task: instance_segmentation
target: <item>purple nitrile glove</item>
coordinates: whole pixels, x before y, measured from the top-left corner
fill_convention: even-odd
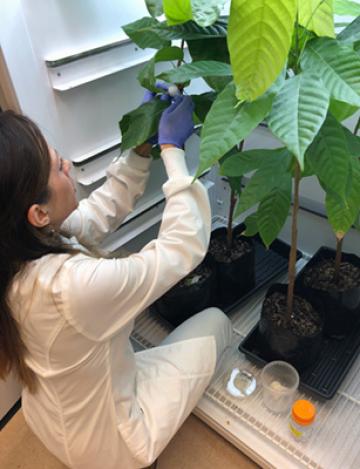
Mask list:
[[[152,101],[155,97],[156,93],[149,90],[145,90],[142,102],[142,104]],[[164,83],[157,81],[155,85],[155,87],[163,90],[168,91],[168,85]],[[155,135],[150,138],[146,141],[152,145],[156,145],[158,142],[158,134],[156,133]],[[171,97],[167,93],[160,96],[160,100],[165,101],[170,101]]]
[[[190,96],[177,95],[174,99],[172,103],[162,114],[159,124],[159,128],[158,132],[159,136],[158,141],[159,145],[164,144],[171,144],[182,149],[186,141],[194,131],[193,114],[194,106]]]

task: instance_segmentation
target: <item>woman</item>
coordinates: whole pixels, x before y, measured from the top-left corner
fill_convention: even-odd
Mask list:
[[[183,145],[193,130],[191,98],[177,97],[162,115],[158,135],[168,179],[163,187],[166,203],[158,238],[145,246],[140,252],[123,259],[93,258],[85,248],[76,249],[59,234],[60,230],[83,245],[96,245],[125,218],[144,189],[150,166],[149,144],[127,152],[111,164],[104,185],[78,204],[74,185],[69,173],[70,165],[48,146],[36,125],[26,118],[10,112],[0,113],[0,198],[1,202],[0,273],[0,377],[4,378],[11,368],[15,369],[23,382],[22,406],[26,422],[47,448],[66,465],[73,468],[105,469],[145,467],[154,461],[195,406],[209,383],[220,355],[230,342],[231,330],[230,322],[222,312],[214,308],[203,311],[174,330],[159,347],[134,354],[129,338],[136,316],[193,269],[204,257],[209,240],[210,212],[206,191],[199,182],[192,183],[185,164]]]

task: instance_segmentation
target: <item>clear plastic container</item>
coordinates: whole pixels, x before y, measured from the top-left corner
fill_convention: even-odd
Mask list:
[[[274,361],[267,364],[263,369],[261,373],[261,381],[263,388],[263,403],[269,410],[275,413],[288,413],[294,400],[295,394],[299,384],[299,376],[297,370],[291,365],[283,361]]]
[[[306,441],[310,438],[313,428],[313,424],[315,419],[316,413],[316,408],[310,401],[306,400],[298,400],[293,404],[289,421],[289,428],[292,435],[297,441]]]

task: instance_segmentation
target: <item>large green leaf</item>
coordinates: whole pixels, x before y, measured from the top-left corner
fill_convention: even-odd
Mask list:
[[[151,16],[156,17],[161,16],[163,13],[162,0],[145,0],[146,5],[149,12]]]
[[[360,5],[358,2],[349,0],[333,0],[334,2],[334,10],[335,14],[345,16],[349,15],[352,16],[356,16],[360,15]]]
[[[152,48],[159,49],[166,46],[170,46],[170,41],[178,39],[190,40],[226,37],[227,33],[227,20],[222,18],[212,25],[205,28],[198,25],[193,21],[189,21],[183,24],[169,27],[165,22],[160,22],[154,18],[145,17],[141,19],[123,26],[125,32],[140,48]]]
[[[256,170],[265,165],[277,165],[280,159],[287,158],[289,164],[291,160],[288,150],[285,148],[279,148],[277,149],[256,149],[244,151],[232,154],[232,156],[221,162],[220,174],[227,176],[240,177],[248,173]]]
[[[238,144],[247,137],[258,124],[263,120],[270,110],[273,98],[272,95],[265,96],[252,103],[247,103],[237,106],[237,100],[235,96],[235,86],[231,82],[218,96],[211,108],[207,116],[201,133],[200,156],[200,164],[197,172],[197,176],[215,163],[226,153],[233,147]]]
[[[231,69],[230,65],[225,63],[214,61],[208,60],[210,61],[202,61],[185,64],[179,67],[169,71],[159,74],[158,78],[170,83],[183,83],[189,80],[200,77],[213,76],[231,76]]]
[[[286,62],[291,43],[297,5],[297,0],[279,0],[275,1],[263,0],[232,0],[228,31],[228,43],[236,88],[236,96],[241,101],[253,101],[263,94],[275,80],[283,68]]]
[[[277,238],[287,219],[291,203],[292,179],[291,174],[287,173],[279,180],[277,185],[260,203],[257,212],[257,225],[259,233],[265,245],[269,247],[273,241]]]
[[[332,115],[340,122],[341,122],[354,114],[359,108],[355,106],[352,106],[346,103],[333,99],[331,99],[330,102],[329,110]]]
[[[325,120],[329,104],[329,92],[323,86],[321,80],[318,76],[307,73],[303,73],[287,80],[274,100],[272,109],[268,119],[268,123],[274,135],[278,137],[297,158],[302,169],[304,168],[304,155],[306,150],[313,140]]]
[[[343,126],[342,128],[344,132],[346,140],[347,140],[347,148],[348,148],[351,155],[357,158],[360,158],[360,136],[354,135],[348,128]]]
[[[301,0],[299,3],[299,8],[298,12],[299,16],[299,23],[308,30],[312,31],[318,35],[316,36],[322,36],[335,37],[333,10],[333,0]]]
[[[156,99],[155,99],[142,105],[136,109],[125,115],[119,123],[122,135],[121,148],[124,150],[135,147],[143,143],[156,134],[158,128],[158,124],[162,113],[170,103]]]
[[[186,23],[169,27],[162,24],[162,28],[170,30],[172,34],[177,35],[177,39],[181,38],[185,40],[193,40],[214,38],[223,37],[227,37],[227,18],[219,18],[213,25],[206,27],[202,27],[198,25],[193,21],[190,21]]]
[[[178,47],[167,47],[158,51],[154,56],[143,68],[138,75],[138,79],[140,83],[143,87],[155,92],[159,91],[155,86],[156,81],[155,76],[155,64],[162,61],[181,60],[183,59],[183,50]]]
[[[289,171],[289,164],[292,156],[287,153],[282,152],[280,157],[275,161],[268,161],[262,164],[252,177],[241,194],[236,210],[236,216],[237,216],[251,208],[256,204],[260,202],[282,183],[284,178],[291,178],[291,174]]]
[[[322,184],[328,187],[342,199],[344,200],[346,195],[350,165],[351,153],[349,147],[348,142],[344,128],[334,117],[329,114],[326,120],[308,151],[308,160]]]
[[[173,25],[186,22],[192,19],[193,17],[192,15],[191,0],[163,0],[163,6],[167,21],[169,25]]]
[[[350,43],[350,44],[360,40],[360,16],[359,16],[345,28],[338,34],[337,39],[345,43]]]
[[[168,28],[163,28],[161,23],[154,18],[149,17],[145,17],[141,19],[123,26],[124,31],[135,44],[144,49],[147,48],[151,48],[160,49],[171,45],[171,40],[179,38],[177,32],[173,32]]]
[[[351,169],[349,189],[346,198],[346,204],[342,201],[330,190],[327,191],[326,196],[326,208],[329,221],[333,229],[337,236],[343,237],[356,221],[358,217],[360,204],[360,166],[359,159],[354,157],[350,159]]]
[[[197,24],[203,27],[206,27],[213,24],[218,18],[222,7],[226,0],[163,0],[164,11],[169,25],[174,25],[188,21],[193,19]]]
[[[242,235],[247,236],[251,237],[257,234],[258,232],[257,218],[257,214],[253,213],[246,218],[244,222],[246,229]]]
[[[317,74],[320,76],[325,86],[333,97],[338,100],[356,106],[360,106],[360,56],[347,45],[339,43],[335,40],[326,38],[321,38],[310,41],[307,45],[301,60],[301,65],[304,70],[308,70]]]

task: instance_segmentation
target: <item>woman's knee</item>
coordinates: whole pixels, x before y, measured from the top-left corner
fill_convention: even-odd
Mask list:
[[[212,329],[214,330],[214,334],[217,342],[217,346],[223,349],[228,346],[229,346],[231,342],[233,329],[232,328],[232,324],[229,318],[224,313],[221,309],[215,307],[211,307],[202,311],[200,314],[203,314],[205,319],[207,323],[212,325]],[[222,352],[222,349],[217,352]]]

